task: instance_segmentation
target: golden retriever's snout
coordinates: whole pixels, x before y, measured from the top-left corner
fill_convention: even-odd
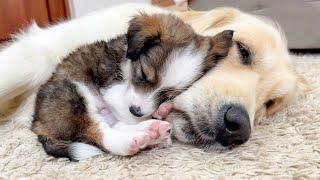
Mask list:
[[[216,140],[224,146],[237,145],[239,145],[245,143],[249,138],[251,133],[251,129],[249,117],[247,111],[243,107],[239,105],[230,104],[228,105],[224,105],[219,111],[219,118],[218,118],[220,122],[218,122],[219,125],[217,130],[218,132]]]

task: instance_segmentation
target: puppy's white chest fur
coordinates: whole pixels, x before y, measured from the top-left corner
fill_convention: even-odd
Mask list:
[[[116,119],[122,122],[124,122],[130,124],[136,124],[137,120],[133,117],[129,111],[128,106],[128,102],[126,102],[126,98],[124,98],[126,94],[128,84],[124,81],[113,85],[110,87],[103,89],[101,89],[101,92],[105,101],[109,107],[113,114]]]

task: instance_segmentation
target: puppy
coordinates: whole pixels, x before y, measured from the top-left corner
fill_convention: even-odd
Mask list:
[[[127,34],[107,42],[101,41],[78,48],[61,62],[48,82],[41,86],[37,96],[34,118],[32,129],[37,135],[47,154],[56,157],[66,157],[72,160],[78,160],[99,154],[105,151],[118,155],[133,155],[146,147],[155,145],[166,146],[170,145],[170,123],[158,120],[151,119],[151,114],[157,110],[160,105],[172,99],[189,87],[216,65],[217,61],[227,56],[232,43],[233,31],[227,30],[213,37],[206,37],[195,34],[191,27],[172,15],[162,15],[158,14],[152,15],[141,14],[135,17],[130,21]]]

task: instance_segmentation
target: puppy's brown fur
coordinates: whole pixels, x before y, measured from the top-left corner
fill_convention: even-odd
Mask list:
[[[99,88],[104,87],[121,80],[121,72],[120,67],[121,61],[125,61],[126,43],[126,38],[122,36],[107,43],[102,41],[89,45],[84,46],[78,49],[69,56],[58,66],[56,71],[48,82],[40,88],[37,96],[34,119],[32,126],[32,130],[38,135],[41,142],[46,145],[45,149],[51,148],[47,144],[54,143],[61,148],[67,143],[62,141],[70,141],[75,140],[91,144],[95,144],[101,148],[98,129],[93,121],[90,120],[86,107],[86,100],[79,93],[76,86],[72,81],[83,82],[96,96],[100,96]],[[59,144],[56,139],[62,140]],[[51,155],[59,156],[59,154],[53,154]]]

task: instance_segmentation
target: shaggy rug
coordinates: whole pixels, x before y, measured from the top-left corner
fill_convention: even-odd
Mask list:
[[[19,178],[42,179],[85,179],[89,178],[96,179],[200,179],[248,178],[253,177],[259,179],[268,178],[320,179],[320,93],[316,92],[271,117],[257,119],[252,137],[247,143],[231,150],[205,150],[195,147],[174,142],[173,147],[165,149],[155,149],[143,152],[133,157],[119,157],[106,154],[78,162],[71,162],[66,159],[57,159],[47,156],[38,142],[35,135],[28,129],[27,125],[30,120],[30,116],[25,115],[0,125],[0,179],[15,179]],[[294,56],[295,62],[298,69],[313,86],[320,87],[320,56]]]

